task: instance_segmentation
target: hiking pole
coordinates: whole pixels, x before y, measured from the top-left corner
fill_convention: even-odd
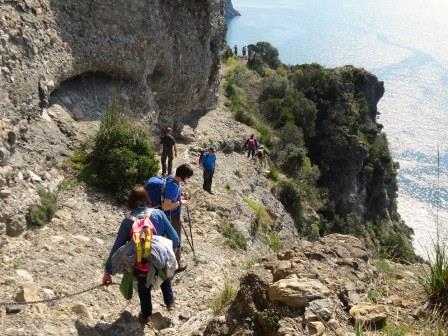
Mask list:
[[[181,226],[184,232],[186,238],[190,247],[191,247],[193,253],[194,259],[195,260],[197,260],[194,248],[192,244],[185,228],[182,222],[181,221]]]
[[[190,234],[192,246],[193,254],[195,254],[194,249],[194,243],[192,231],[192,225],[191,221],[190,212],[189,208],[187,206],[187,218],[189,225]]]

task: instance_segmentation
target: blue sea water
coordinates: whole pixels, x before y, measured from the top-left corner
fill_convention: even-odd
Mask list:
[[[260,41],[267,41],[279,49],[280,57],[284,63],[292,64],[316,62],[328,67],[334,67],[350,64],[368,69],[385,82],[386,93],[378,105],[380,113],[379,122],[383,124],[395,159],[400,163],[399,180],[399,210],[406,223],[413,228],[415,233],[414,244],[418,252],[423,255],[436,235],[436,208],[439,203],[440,233],[447,238],[448,218],[448,31],[448,0],[298,0],[233,0],[234,5],[243,15],[228,21],[227,44],[241,46]],[[437,188],[437,146],[440,146],[440,188]]]

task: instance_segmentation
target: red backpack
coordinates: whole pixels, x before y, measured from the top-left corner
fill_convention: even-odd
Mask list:
[[[149,262],[151,245],[151,239],[153,234],[157,234],[156,230],[150,219],[151,211],[146,213],[143,218],[138,218],[131,215],[127,218],[133,222],[130,234],[133,241],[135,245],[136,251],[136,259],[134,264],[134,268],[140,271],[144,272],[148,272],[150,264]]]

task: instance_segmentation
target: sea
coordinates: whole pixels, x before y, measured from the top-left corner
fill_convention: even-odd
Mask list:
[[[242,15],[228,20],[227,42],[232,48],[235,44],[239,47],[260,41],[268,41],[279,50],[281,60],[287,64],[318,63],[331,68],[349,64],[367,69],[384,82],[386,91],[378,106],[380,114],[378,122],[383,124],[394,159],[400,163],[398,208],[402,218],[414,231],[414,246],[418,254],[427,258],[433,243],[437,238],[448,241],[448,30],[448,1],[443,0],[240,0],[233,0],[234,6]]]

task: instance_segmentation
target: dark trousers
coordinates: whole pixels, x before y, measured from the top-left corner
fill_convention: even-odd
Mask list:
[[[146,273],[136,271],[135,276],[138,282],[138,293],[140,301],[141,311],[143,318],[146,318],[152,315],[152,310],[151,287],[149,288],[145,287],[146,281]],[[161,287],[164,303],[167,305],[174,303],[174,296],[171,285],[171,279],[167,279],[162,283]]]
[[[255,156],[256,150],[255,148],[250,148],[249,147],[247,156],[249,159],[250,155],[252,158]]]
[[[173,154],[171,153],[167,153],[163,152],[161,156],[162,174],[163,175],[167,174],[170,175],[172,174],[172,170]],[[167,170],[167,165],[168,165],[168,169]],[[167,163],[168,160],[168,164]]]
[[[210,169],[204,168],[203,175],[203,189],[211,193],[212,181],[214,173],[214,169]]]
[[[180,214],[179,214],[172,216],[168,214],[169,215],[167,215],[173,227],[177,233],[179,237],[180,242],[181,240],[181,235],[182,229],[181,218]],[[181,262],[180,264],[181,258],[181,247],[180,247],[178,248],[177,248],[175,253],[177,262],[178,262],[179,267],[181,266]]]

